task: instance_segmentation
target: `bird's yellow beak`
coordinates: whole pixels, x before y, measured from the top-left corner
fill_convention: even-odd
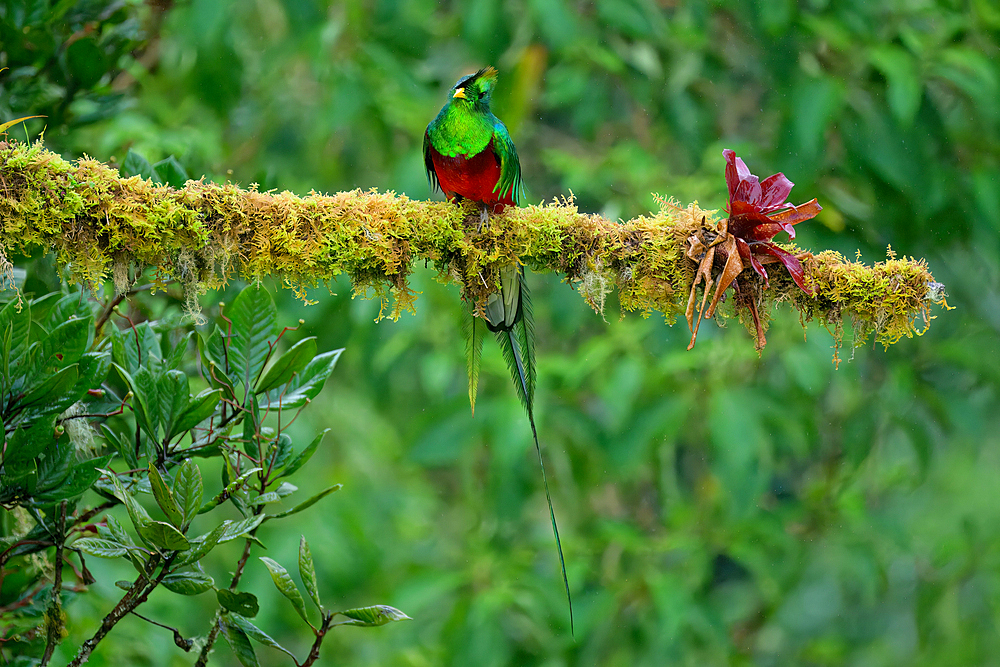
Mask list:
[[[464,88],[457,88],[453,94],[453,98],[456,98],[467,99],[464,93]]]

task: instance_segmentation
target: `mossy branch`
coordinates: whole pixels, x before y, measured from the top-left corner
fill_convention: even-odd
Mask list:
[[[271,275],[299,293],[343,273],[349,274],[356,294],[378,296],[391,318],[413,308],[416,297],[406,279],[415,260],[433,261],[442,281],[460,283],[465,299],[480,303],[497,286],[499,268],[518,260],[535,270],[563,273],[595,310],[601,313],[607,293],[618,289],[622,311],[661,312],[671,324],[685,308],[696,266],[685,254],[689,236],[711,234],[720,212],[663,202],[659,212],[620,223],[578,211],[571,201],[513,209],[492,218],[489,228],[477,234],[478,211],[441,202],[414,200],[396,193],[358,190],[331,195],[268,193],[200,180],[175,189],[133,177],[123,179],[115,169],[87,157],[71,163],[36,143],[0,142],[0,252],[30,254],[38,249],[51,250],[76,281],[93,286],[111,277],[120,292],[128,288],[132,274],[150,265],[157,268],[157,282],[180,281],[191,296],[221,285],[236,273],[249,281]],[[904,258],[867,266],[830,251],[804,258],[806,281],[815,289],[812,297],[799,290],[784,271],[772,271],[769,287],[756,281],[761,313],[775,302],[788,301],[801,312],[803,322],[816,319],[839,337],[845,317],[854,321],[857,344],[872,334],[885,346],[916,332],[916,321],[927,327],[931,302],[943,303],[943,288],[933,280],[924,261]],[[719,317],[741,315],[732,307],[720,310]]]

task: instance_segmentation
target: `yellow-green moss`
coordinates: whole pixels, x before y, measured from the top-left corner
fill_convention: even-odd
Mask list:
[[[394,193],[356,190],[329,195],[262,192],[199,180],[176,190],[134,177],[120,178],[117,171],[88,157],[71,164],[38,144],[0,143],[0,250],[25,254],[51,250],[76,281],[92,286],[112,277],[117,290],[127,289],[131,272],[149,266],[158,267],[158,282],[176,280],[183,284],[190,304],[205,289],[220,287],[235,273],[250,281],[271,275],[304,297],[304,291],[343,273],[350,275],[355,295],[380,298],[389,318],[413,308],[416,297],[406,278],[415,260],[433,261],[441,281],[458,281],[468,302],[481,305],[498,284],[499,268],[520,261],[536,271],[554,271],[579,284],[581,295],[600,313],[609,290],[618,289],[622,311],[659,312],[672,324],[686,304],[696,265],[684,255],[688,237],[714,228],[718,212],[661,200],[660,211],[622,223],[579,212],[571,200],[507,210],[477,233],[479,214],[475,207],[414,200]],[[845,318],[854,320],[857,342],[872,334],[884,345],[919,332],[914,322],[930,323],[928,287],[933,280],[923,261],[892,258],[873,267],[850,261],[830,251],[805,260],[806,280],[817,287],[815,296],[806,295],[782,272],[774,270],[769,289],[761,291],[762,315],[770,304],[786,300],[800,310],[804,322],[815,318],[837,335]]]

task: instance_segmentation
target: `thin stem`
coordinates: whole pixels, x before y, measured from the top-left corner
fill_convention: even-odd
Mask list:
[[[149,623],[165,629],[170,630],[173,634],[174,643],[180,648],[185,651],[190,651],[193,644],[193,640],[185,639],[183,636],[177,629],[165,624],[153,620],[140,614],[133,610],[131,614]]]
[[[60,506],[53,581],[50,600],[45,616],[46,636],[46,646],[39,667],[45,667],[51,659],[57,644],[61,641],[64,624],[61,603],[63,556],[63,551],[66,531],[65,530],[67,503],[64,499]]]
[[[154,580],[149,580],[144,574],[140,574],[126,593],[112,611],[107,614],[102,621],[100,626],[93,636],[82,644],[73,660],[67,667],[78,667],[87,662],[98,644],[113,628],[119,621],[147,600],[148,596],[169,572],[170,565],[177,554],[171,554],[163,563],[160,571]]]
[[[311,648],[310,652],[305,661],[299,664],[299,667],[310,667],[319,657],[320,648],[323,640],[326,634],[332,625],[332,621],[335,615],[334,613],[323,613],[323,622],[321,626],[316,632],[316,638]]]
[[[221,610],[217,609],[208,635],[194,667],[206,667],[208,663],[208,657],[218,637],[221,627],[219,622],[221,617]],[[252,544],[251,539],[246,539],[244,550],[228,590],[234,591],[238,585],[249,557]],[[251,533],[253,536],[256,532],[255,528]]]

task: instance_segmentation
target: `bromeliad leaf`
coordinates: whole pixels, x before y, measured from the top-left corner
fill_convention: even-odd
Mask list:
[[[309,623],[306,610],[304,599],[284,567],[268,557],[259,557],[268,569],[272,579],[276,587],[292,604],[296,611],[305,622]]]
[[[241,615],[247,617],[255,617],[259,611],[259,603],[256,597],[252,593],[233,591],[226,589],[219,589],[217,592],[217,598],[221,606],[227,610]]]

